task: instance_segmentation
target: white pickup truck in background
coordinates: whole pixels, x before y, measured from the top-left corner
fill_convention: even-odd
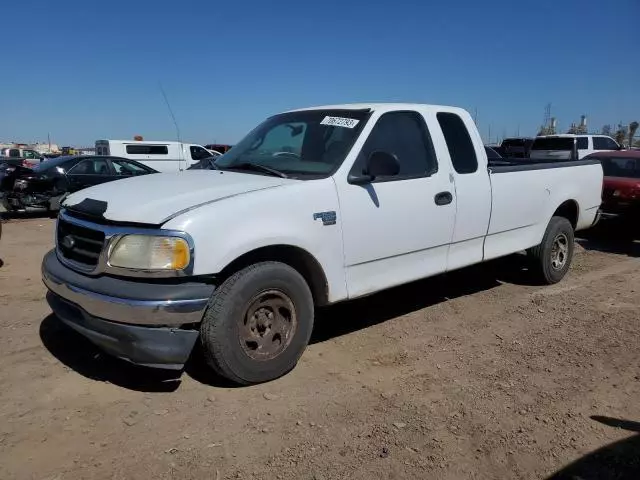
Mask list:
[[[126,140],[97,140],[95,143],[96,155],[105,156],[113,156],[135,160],[154,169],[159,172],[171,173],[185,170],[202,160],[216,155],[200,145],[171,141],[148,141]]]
[[[595,152],[604,151],[620,150],[621,148],[613,138],[603,135],[588,135],[561,134],[555,135],[539,136],[535,138],[531,146],[529,155],[531,160],[538,161],[556,161],[579,160]]]
[[[599,162],[589,160],[535,164],[498,161],[489,165],[479,133],[469,114],[460,108],[409,104],[361,104],[320,107],[289,112],[270,117],[216,162],[217,170],[143,176],[89,188],[67,197],[58,220],[56,248],[44,257],[42,270],[50,304],[57,316],[108,352],[137,364],[181,369],[199,336],[207,363],[222,376],[243,385],[275,379],[293,368],[305,349],[313,327],[315,306],[331,304],[528,249],[532,264],[544,283],[560,282],[569,268],[574,250],[574,231],[590,227],[596,220],[604,177]]]

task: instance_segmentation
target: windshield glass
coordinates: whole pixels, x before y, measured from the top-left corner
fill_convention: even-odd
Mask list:
[[[602,165],[604,176],[630,178],[640,178],[640,158],[607,158],[589,157],[600,161]]]
[[[531,148],[533,150],[567,150],[569,151],[573,149],[575,139],[572,137],[542,137],[540,138],[536,138]]]
[[[370,115],[369,110],[309,110],[282,114],[271,117],[251,132],[227,153],[218,158],[216,166],[222,169],[244,169],[243,164],[255,164],[271,168],[292,177],[313,178],[325,177],[331,174],[341,165]],[[251,170],[250,173],[260,173],[259,170]]]

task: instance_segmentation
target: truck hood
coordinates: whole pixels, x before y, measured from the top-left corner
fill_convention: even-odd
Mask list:
[[[300,181],[290,179],[225,171],[211,171],[196,170],[174,173],[160,173],[114,181],[85,189],[68,196],[61,205],[65,208],[81,210],[87,205],[100,205],[102,212],[86,212],[96,215],[102,214],[105,219],[112,221],[140,223],[159,225],[185,211],[228,198],[254,191],[277,187]]]

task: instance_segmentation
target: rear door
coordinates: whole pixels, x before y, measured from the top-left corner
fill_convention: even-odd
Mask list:
[[[490,219],[491,209],[491,186],[487,168],[487,161],[482,141],[470,116],[451,112],[437,112],[436,117],[441,130],[449,159],[453,167],[452,175],[457,202],[456,209],[455,225],[447,262],[447,270],[452,270],[482,261],[484,240]]]

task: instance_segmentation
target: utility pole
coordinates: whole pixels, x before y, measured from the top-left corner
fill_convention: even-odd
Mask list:
[[[51,152],[51,146],[50,133],[48,133],[48,150],[50,154]]]

